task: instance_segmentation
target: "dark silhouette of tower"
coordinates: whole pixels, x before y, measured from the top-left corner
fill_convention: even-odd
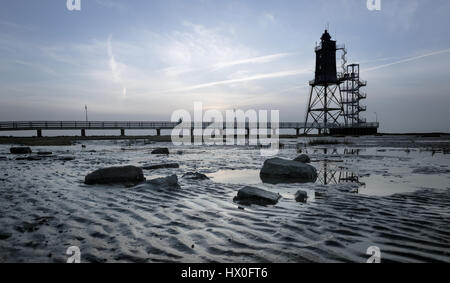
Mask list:
[[[360,104],[361,100],[366,99],[368,94],[360,91],[361,88],[366,86],[368,82],[360,80],[360,64],[351,64],[346,66],[346,71],[344,77],[345,79],[341,86],[341,91],[343,99],[342,103],[344,107],[344,115],[347,127],[356,127],[362,125],[366,123],[366,119],[361,117],[361,113],[366,111],[367,107]]]
[[[310,133],[313,129],[318,129],[319,134],[365,135],[376,134],[379,126],[379,123],[369,123],[360,115],[368,108],[360,104],[361,100],[366,99],[368,94],[360,91],[361,88],[366,86],[368,82],[360,80],[360,64],[352,64],[346,65],[347,61],[346,57],[347,51],[343,45],[337,45],[335,41],[331,39],[331,36],[326,29],[321,38],[320,44],[315,48],[316,60],[315,79],[309,82],[311,88],[305,122],[305,134]],[[341,72],[337,72],[336,55],[337,51],[342,51],[342,59]]]
[[[337,72],[336,65],[336,51],[342,48],[337,47],[336,41],[331,40],[331,36],[326,29],[321,38],[321,43],[315,48],[316,58],[315,80],[310,81],[311,88],[305,122],[305,134],[309,133],[312,129],[318,129],[319,133],[326,132],[331,128],[340,126],[339,119],[344,113],[344,108],[341,102],[342,100],[340,89],[340,79]]]

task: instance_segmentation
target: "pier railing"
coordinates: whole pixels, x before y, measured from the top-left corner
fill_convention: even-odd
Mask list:
[[[140,130],[147,130],[151,129],[160,130],[171,130],[178,126],[180,128],[218,128],[222,125],[214,123],[191,123],[169,122],[134,121],[49,121],[7,121],[5,122],[0,122],[0,131],[16,131],[39,130],[119,130],[124,129],[131,130],[135,129]],[[278,128],[281,129],[295,129],[314,128],[318,129],[337,128],[348,127],[341,124],[333,124],[294,122],[280,122]],[[232,123],[231,124],[223,123],[223,127],[224,129],[232,127],[237,128],[272,128],[272,124],[270,122],[266,125],[258,123]],[[379,123],[365,123],[355,126],[359,127],[378,127]]]

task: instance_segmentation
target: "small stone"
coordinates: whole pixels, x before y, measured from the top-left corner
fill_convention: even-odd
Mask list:
[[[64,157],[60,157],[59,160],[62,161],[71,161],[75,160],[75,157],[71,156],[62,156]]]
[[[151,165],[147,165],[143,167],[141,167],[145,170],[150,170],[163,169],[174,168],[178,168],[180,167],[179,164],[175,163],[171,163],[167,164],[161,164]]]
[[[192,180],[207,180],[210,178],[205,175],[200,173],[195,172],[188,172],[182,176],[182,178]]]
[[[308,196],[307,192],[300,190],[295,194],[295,199],[297,202],[306,203],[308,198]]]
[[[10,153],[13,154],[31,154],[32,152],[31,148],[29,147],[12,147],[14,148],[10,148]]]
[[[154,150],[150,153],[152,154],[157,155],[169,155],[169,149],[167,148],[158,148]]]
[[[135,187],[133,188],[136,189],[146,189],[167,190],[177,190],[181,189],[180,184],[179,186],[177,175],[172,175],[167,177],[154,179],[147,181],[146,182]]]
[[[257,188],[247,186],[240,190],[239,190],[237,195],[234,199],[234,201],[240,204],[245,205],[255,204],[260,205],[275,205],[281,197],[279,194],[274,193]]]
[[[0,232],[0,240],[5,240],[9,239],[12,235],[10,233],[6,233]]]

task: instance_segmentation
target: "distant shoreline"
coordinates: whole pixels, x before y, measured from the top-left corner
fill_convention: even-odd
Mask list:
[[[0,137],[0,144],[17,144],[31,146],[70,146],[77,142],[87,141],[128,140],[145,140],[149,142],[171,142],[171,136],[113,136],[88,136],[84,137],[78,136],[66,136],[44,137],[18,137],[8,136]],[[383,133],[376,136],[413,136],[423,138],[439,138],[443,137],[450,138],[450,133]],[[280,135],[280,139],[293,139],[298,138],[296,135]],[[352,136],[323,136],[321,137],[340,138],[351,138]],[[316,138],[321,136],[315,135],[310,135],[306,136],[299,136],[302,137]]]

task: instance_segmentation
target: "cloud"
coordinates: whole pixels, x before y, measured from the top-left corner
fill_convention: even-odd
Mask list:
[[[109,0],[95,0],[96,3],[107,8],[109,8],[117,10],[122,11],[126,9],[126,6],[121,3],[115,1]]]
[[[274,24],[276,23],[276,19],[274,15],[273,14],[268,12],[264,12],[262,15],[262,19],[261,22],[263,26],[265,26],[269,24]]]
[[[302,74],[309,73],[309,70],[303,69],[298,69],[296,70],[276,72],[263,74],[258,74],[237,79],[225,80],[212,82],[201,84],[186,87],[178,89],[171,90],[170,92],[179,92],[188,91],[205,88],[221,85],[226,85],[238,83],[258,80],[269,79],[291,76]]]
[[[226,62],[222,62],[215,65],[216,68],[223,68],[246,64],[255,64],[268,63],[291,55],[294,53],[277,53],[279,54],[275,54],[257,57],[245,59]]]
[[[36,63],[25,61],[19,60],[15,60],[14,62],[19,65],[22,65],[31,68],[35,69],[36,71],[43,72],[53,75],[57,75],[57,74],[54,69],[45,65],[45,64]]]
[[[120,70],[116,61],[113,53],[112,42],[112,36],[111,34],[108,38],[107,43],[107,49],[109,60],[109,64],[114,81],[114,82],[118,83],[122,85],[122,93],[124,97],[126,97],[127,91],[126,87],[124,85]]]
[[[365,69],[366,72],[372,71],[388,67],[395,65],[401,64],[417,60],[432,56],[434,56],[450,52],[450,49],[446,49],[438,51],[437,51],[421,55],[407,58],[405,59],[394,62],[389,63]]]
[[[419,0],[410,0],[406,1],[402,0],[392,0],[388,1],[382,1],[382,11],[388,19],[387,23],[391,30],[397,31],[399,28],[405,30],[410,30],[412,26],[415,21],[416,14],[419,8]]]

